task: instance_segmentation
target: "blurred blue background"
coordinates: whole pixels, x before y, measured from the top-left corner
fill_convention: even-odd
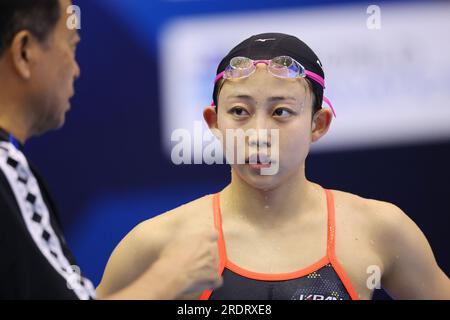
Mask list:
[[[288,9],[323,8],[357,3],[366,7],[370,4],[364,1],[314,1],[282,0],[234,1],[78,0],[82,13],[81,43],[77,54],[82,74],[76,85],[76,95],[64,129],[30,141],[26,148],[26,153],[42,172],[54,193],[59,205],[68,241],[84,273],[97,285],[110,254],[119,241],[138,223],[200,196],[218,191],[229,182],[229,167],[200,165],[174,166],[165,152],[162,131],[161,93],[159,43],[160,32],[173,20],[182,17],[202,16]],[[450,137],[433,141],[387,145],[380,144],[375,147],[336,150],[311,154],[307,162],[307,177],[325,187],[339,189],[367,197],[391,202],[402,208],[421,228],[429,240],[441,268],[450,275],[450,258],[448,251],[450,156]],[[382,292],[376,292],[376,298],[387,298]],[[431,113],[434,108],[425,104]],[[262,27],[261,32],[271,31]]]

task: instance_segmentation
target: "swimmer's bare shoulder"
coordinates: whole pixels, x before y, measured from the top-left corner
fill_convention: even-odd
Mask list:
[[[148,245],[149,241],[147,240],[153,240],[156,236],[157,240],[158,247],[175,237],[185,236],[190,234],[199,232],[214,227],[214,222],[212,202],[212,195],[207,195],[190,202],[145,221],[138,225],[136,231],[144,245]],[[151,246],[156,247],[152,243]]]
[[[175,239],[184,238],[188,241],[190,235],[201,233],[203,231],[214,229],[214,221],[212,209],[212,195],[207,195],[140,223],[132,230],[127,235],[117,246],[113,252],[108,262],[101,282],[97,289],[97,295],[105,296],[121,289],[129,284],[133,281],[152,264],[157,260],[161,252],[169,242]]]
[[[438,265],[425,235],[409,216],[403,210],[393,203],[366,198],[346,192],[336,190],[332,190],[335,199],[336,221],[336,254],[343,266],[348,272],[357,292],[361,293],[362,297],[368,297],[371,290],[367,288],[367,279],[370,275],[368,267],[379,266],[382,275],[381,285],[393,298],[402,299],[450,299],[450,282],[448,278]]]

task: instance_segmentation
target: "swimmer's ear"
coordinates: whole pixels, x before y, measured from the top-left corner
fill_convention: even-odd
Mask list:
[[[313,143],[317,141],[323,137],[327,132],[328,131],[332,121],[333,116],[332,111],[327,108],[325,108],[316,112],[316,113],[313,118],[312,127],[311,142]]]
[[[210,129],[218,129],[217,118],[217,114],[214,106],[208,106],[204,109],[203,114],[204,120],[205,120],[207,124]]]

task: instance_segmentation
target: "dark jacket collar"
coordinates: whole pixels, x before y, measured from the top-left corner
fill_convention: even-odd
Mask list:
[[[15,139],[13,135],[4,130],[5,129],[0,128],[0,141],[7,141],[12,143],[17,149],[21,150],[23,149],[23,145],[16,139]]]

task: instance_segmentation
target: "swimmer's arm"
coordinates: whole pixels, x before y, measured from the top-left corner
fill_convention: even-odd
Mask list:
[[[179,292],[184,291],[183,283],[177,282],[177,278],[167,274],[167,268],[164,267],[164,261],[157,261],[151,268],[146,271],[136,280],[129,285],[113,294],[108,294],[99,286],[97,289],[97,298],[103,300],[172,300],[176,298]]]
[[[108,295],[103,292],[101,288],[97,288],[97,298],[101,300],[173,300],[178,296],[177,292],[182,291],[181,287],[182,283],[177,283],[175,277],[168,277],[167,273],[161,262],[156,262],[152,267],[143,274],[135,281],[123,289],[122,289],[115,293]],[[175,288],[180,287],[180,290]]]
[[[431,248],[425,236],[419,228],[402,210],[395,206],[390,204],[387,208],[388,216],[384,232],[383,230],[384,253],[387,262],[386,269],[382,278],[382,284],[385,290],[395,299],[450,299],[450,280],[437,264]]]
[[[155,224],[155,222],[149,221],[136,227],[121,241],[112,254],[108,262],[101,282],[96,291],[98,299],[174,299],[177,293],[182,290],[181,285],[175,276],[167,272],[170,262],[163,259],[156,261],[163,246],[164,237],[159,230],[164,230],[155,226],[148,228],[148,224]],[[151,232],[147,231],[151,228]]]

